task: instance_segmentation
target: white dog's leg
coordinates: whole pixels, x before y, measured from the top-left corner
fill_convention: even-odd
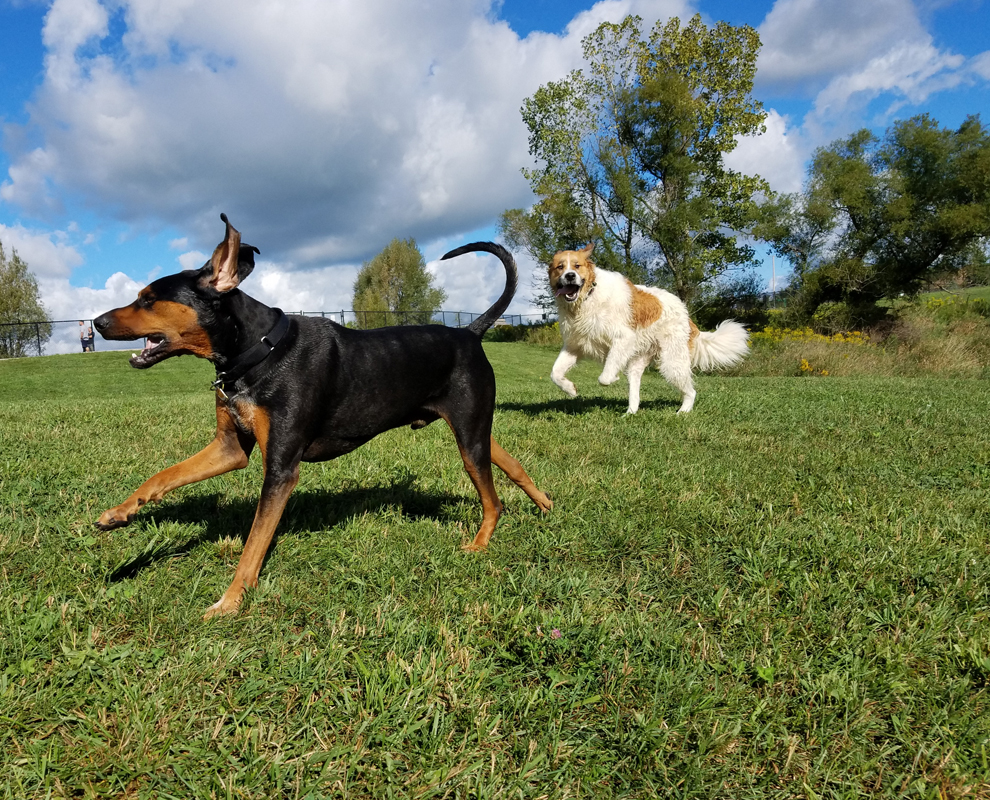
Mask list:
[[[650,361],[649,355],[634,359],[630,362],[627,368],[627,374],[629,385],[629,404],[627,414],[636,414],[639,408],[641,379],[643,373],[648,366]]]
[[[576,397],[578,393],[574,384],[566,378],[566,373],[574,366],[578,359],[578,356],[562,348],[552,368],[551,377],[552,381],[570,397]]]
[[[615,338],[605,361],[602,373],[599,377],[599,383],[606,386],[614,383],[618,378],[621,371],[625,369],[634,351],[636,340],[634,334],[620,338]]]
[[[679,414],[691,412],[696,396],[690,362],[690,355],[686,341],[684,343],[670,344],[663,347],[658,365],[661,373],[666,380],[681,391],[682,399],[682,404],[678,411]]]
[[[696,396],[696,392],[692,386],[689,390],[682,393],[682,404],[677,413],[681,414],[690,412],[693,408]]]

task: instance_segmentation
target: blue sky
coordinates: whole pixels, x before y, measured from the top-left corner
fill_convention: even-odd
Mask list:
[[[500,290],[499,267],[482,260],[432,263],[446,249],[473,238],[492,238],[498,213],[533,201],[519,169],[531,165],[518,107],[538,86],[581,66],[580,40],[600,22],[638,13],[648,27],[673,15],[755,26],[763,42],[754,94],[769,110],[766,135],[740,143],[731,165],[761,174],[779,191],[797,189],[812,150],[863,126],[881,131],[896,119],[927,111],[950,127],[971,114],[986,116],[990,82],[990,12],[984,0],[608,0],[599,3],[546,0],[437,0],[427,5],[378,0],[293,5],[266,0],[0,0],[0,242],[17,249],[37,275],[45,304],[55,318],[87,318],[126,301],[154,276],[200,264],[222,234],[221,209],[263,253],[247,292],[291,310],[348,309],[358,266],[396,236],[416,238],[456,310],[481,311]],[[525,282],[511,310],[530,311]]]

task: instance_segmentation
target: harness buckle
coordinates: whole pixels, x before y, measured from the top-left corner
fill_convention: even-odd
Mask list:
[[[227,395],[224,390],[224,384],[225,382],[223,377],[219,377],[211,383],[211,387],[217,392],[221,399],[225,401],[229,399]]]

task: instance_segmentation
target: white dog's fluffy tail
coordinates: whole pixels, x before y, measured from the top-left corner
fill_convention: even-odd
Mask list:
[[[733,366],[744,358],[748,352],[748,333],[741,323],[731,320],[725,320],[711,332],[700,332],[692,343],[691,358],[692,367],[702,371],[706,371]]]

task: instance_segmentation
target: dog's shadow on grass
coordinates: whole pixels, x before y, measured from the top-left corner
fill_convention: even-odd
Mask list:
[[[350,518],[367,512],[390,508],[401,508],[403,515],[412,519],[449,517],[446,507],[475,500],[470,496],[418,491],[413,486],[415,478],[410,474],[391,484],[340,490],[305,490],[294,492],[290,498],[269,551],[271,553],[281,535],[314,529],[329,530]],[[116,565],[105,577],[108,584],[130,579],[157,562],[185,555],[204,544],[220,541],[223,537],[238,536],[245,541],[250,530],[257,503],[257,498],[235,500],[221,504],[219,494],[194,497],[171,503],[167,500],[160,506],[146,512],[146,520],[157,523],[170,522],[204,525],[203,530],[183,542],[150,540],[143,551]]]
[[[628,399],[580,396],[576,398],[566,398],[536,403],[524,403],[502,402],[497,403],[497,409],[505,411],[518,411],[534,417],[549,413],[557,413],[569,416],[581,416],[597,410],[603,410],[624,415],[628,407]],[[639,409],[640,413],[644,411],[660,410],[680,407],[680,402],[672,400],[645,400],[640,403]]]

